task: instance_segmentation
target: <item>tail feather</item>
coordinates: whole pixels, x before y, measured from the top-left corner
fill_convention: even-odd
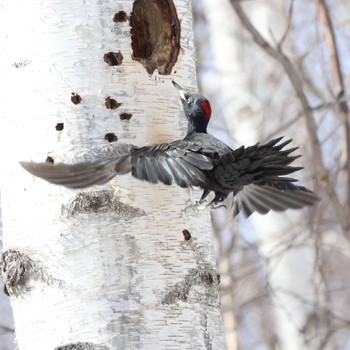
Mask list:
[[[275,183],[267,184],[267,183],[260,186],[252,184],[246,186],[234,196],[234,215],[237,215],[241,210],[247,218],[254,212],[257,212],[261,214],[266,214],[271,210],[280,211],[284,211],[288,209],[299,209],[308,206],[314,205],[319,199],[314,193],[303,187],[294,185],[290,183]]]

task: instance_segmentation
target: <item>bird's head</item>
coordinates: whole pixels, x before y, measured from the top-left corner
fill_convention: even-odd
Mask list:
[[[183,105],[184,111],[189,123],[189,133],[191,132],[206,133],[208,124],[211,116],[211,106],[207,98],[198,94],[190,93],[185,90],[178,84],[174,81],[172,81],[173,85],[175,86],[178,91]]]

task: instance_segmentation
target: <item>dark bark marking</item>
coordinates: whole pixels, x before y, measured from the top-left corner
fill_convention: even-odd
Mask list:
[[[120,51],[118,52],[111,52],[104,54],[104,58],[103,56],[104,62],[105,62],[110,66],[116,66],[121,65],[123,60],[123,56]]]
[[[115,14],[113,18],[113,21],[118,23],[119,22],[125,22],[129,19],[128,18],[127,14],[124,11],[120,11],[116,13]]]
[[[117,135],[116,135],[113,133],[107,133],[104,138],[109,142],[116,142],[118,139]]]
[[[83,98],[79,97],[81,96],[73,92],[71,94],[71,102],[76,105],[81,103],[82,99]]]
[[[64,128],[64,123],[57,123],[55,127],[56,130],[58,131],[62,131]]]
[[[119,103],[114,99],[110,98],[110,96],[108,96],[105,100],[105,105],[107,109],[115,109],[121,106],[121,103]]]
[[[48,283],[52,283],[53,279],[48,277],[46,271],[27,255],[19,251],[10,249],[3,253],[0,263],[1,273],[4,283],[4,291],[7,295],[16,297],[25,294],[30,291],[30,285],[31,281],[38,280]]]
[[[182,232],[185,240],[190,240],[191,238],[191,233],[186,229],[185,228]]]
[[[76,343],[71,343],[61,346],[55,347],[55,349],[53,350],[109,350],[109,347],[102,345],[95,344],[86,342],[78,342]]]
[[[176,62],[180,51],[180,35],[181,29],[180,22],[178,18],[175,6],[172,0],[135,0],[133,4],[133,9],[130,18],[132,47],[133,53],[132,58],[141,63],[150,75],[158,68],[159,74],[167,75],[171,74],[172,69]]]
[[[123,203],[113,193],[109,191],[104,190],[102,191],[88,192],[78,193],[69,205],[68,212],[68,216],[72,216],[80,214],[103,213],[108,213],[109,215],[112,213],[116,214],[120,219],[124,219],[128,220],[137,217],[144,216],[145,212],[142,210]]]
[[[132,116],[132,114],[130,113],[121,113],[120,115],[120,119],[123,120],[130,120]]]
[[[12,66],[16,68],[23,68],[27,66],[32,62],[29,60],[23,59],[25,60],[21,60],[13,63]]]
[[[47,163],[52,163],[53,164],[54,163],[54,159],[50,156],[48,156],[45,161]]]
[[[192,299],[200,300],[204,297],[207,298],[206,303],[209,304],[215,304],[217,301],[216,297],[216,293],[208,291],[205,293],[201,293],[199,289],[195,291],[195,286],[204,286],[208,289],[217,289],[219,284],[219,276],[215,270],[209,269],[191,269],[187,275],[184,280],[168,288],[168,292],[166,292],[161,302],[163,304],[172,304],[179,300],[186,302],[189,297],[190,291],[193,291]]]

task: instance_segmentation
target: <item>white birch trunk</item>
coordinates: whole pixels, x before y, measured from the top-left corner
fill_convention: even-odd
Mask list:
[[[9,302],[9,298],[4,293],[4,287],[3,282],[0,278],[0,350],[12,350],[14,347],[14,332],[13,334],[14,325],[11,307]],[[2,252],[2,221],[1,206],[0,208],[0,248]],[[1,199],[1,191],[0,193],[0,201]]]
[[[167,76],[149,75],[139,63],[132,60],[132,55],[129,23],[113,23],[113,15],[121,9],[130,15],[133,1],[82,2],[7,0],[0,7],[2,35],[0,66],[2,81],[0,94],[3,101],[0,106],[1,126],[1,180],[4,241],[4,253],[15,250],[10,257],[15,261],[28,258],[26,268],[31,274],[20,289],[16,284],[11,290],[11,302],[14,313],[19,350],[48,350],[74,343],[94,349],[223,349],[221,319],[209,212],[189,215],[182,212],[194,192],[173,186],[152,185],[137,180],[128,175],[118,177],[106,186],[77,191],[51,185],[25,172],[17,162],[22,160],[44,161],[48,155],[59,161],[78,161],[76,157],[108,144],[103,137],[108,132],[114,132],[122,142],[140,145],[173,140],[184,136],[186,123],[177,93]],[[177,0],[175,4],[181,23],[181,51],[175,69],[175,79],[185,86],[195,86],[195,53],[193,45],[192,22],[189,0]],[[120,50],[124,58],[120,66],[110,67],[102,60],[105,53]],[[104,102],[110,96],[123,104],[116,110],[106,109]],[[70,100],[72,91],[82,97],[82,104],[74,105]],[[118,115],[123,112],[132,113],[130,121],[121,121]],[[185,242],[182,232],[185,228],[192,233],[192,239]],[[58,132],[54,129],[57,123],[64,123],[64,129]],[[193,196],[198,198],[199,190]]]

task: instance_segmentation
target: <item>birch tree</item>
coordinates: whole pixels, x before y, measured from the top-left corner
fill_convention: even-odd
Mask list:
[[[12,350],[14,347],[14,327],[11,307],[9,303],[9,299],[4,293],[3,289],[4,285],[2,280],[0,278],[0,350]],[[2,228],[1,209],[0,212],[0,249],[2,249]],[[1,193],[0,196],[1,199]]]
[[[170,141],[184,136],[186,123],[178,96],[170,82],[173,77],[183,85],[195,89],[196,81],[191,8],[189,0],[163,1],[152,0],[87,2],[5,0],[0,6],[0,21],[2,30],[0,68],[2,101],[0,105],[1,127],[1,200],[3,223],[3,239],[2,274],[6,291],[10,296],[15,319],[17,344],[20,350],[35,349],[223,349],[217,275],[208,212],[189,213],[182,210],[200,197],[198,191],[148,184],[126,176],[120,176],[107,185],[82,191],[75,191],[51,185],[26,173],[17,162],[27,160],[71,163],[124,152],[130,143],[139,145]]]
[[[216,227],[222,278],[224,319],[229,349],[243,348],[294,349],[342,349],[348,346],[348,306],[349,236],[349,128],[347,62],[349,51],[346,44],[349,31],[349,3],[342,1],[249,1],[223,0],[214,2],[203,0],[207,31],[205,38],[204,69],[203,90],[212,93],[213,115],[222,120],[217,132],[237,145],[248,144],[286,134],[294,138],[303,156],[299,163],[305,166],[303,181],[316,191],[322,200],[318,208],[302,212],[287,212],[286,215],[271,213],[265,218],[255,215],[250,220],[230,222],[224,210],[213,219]]]

